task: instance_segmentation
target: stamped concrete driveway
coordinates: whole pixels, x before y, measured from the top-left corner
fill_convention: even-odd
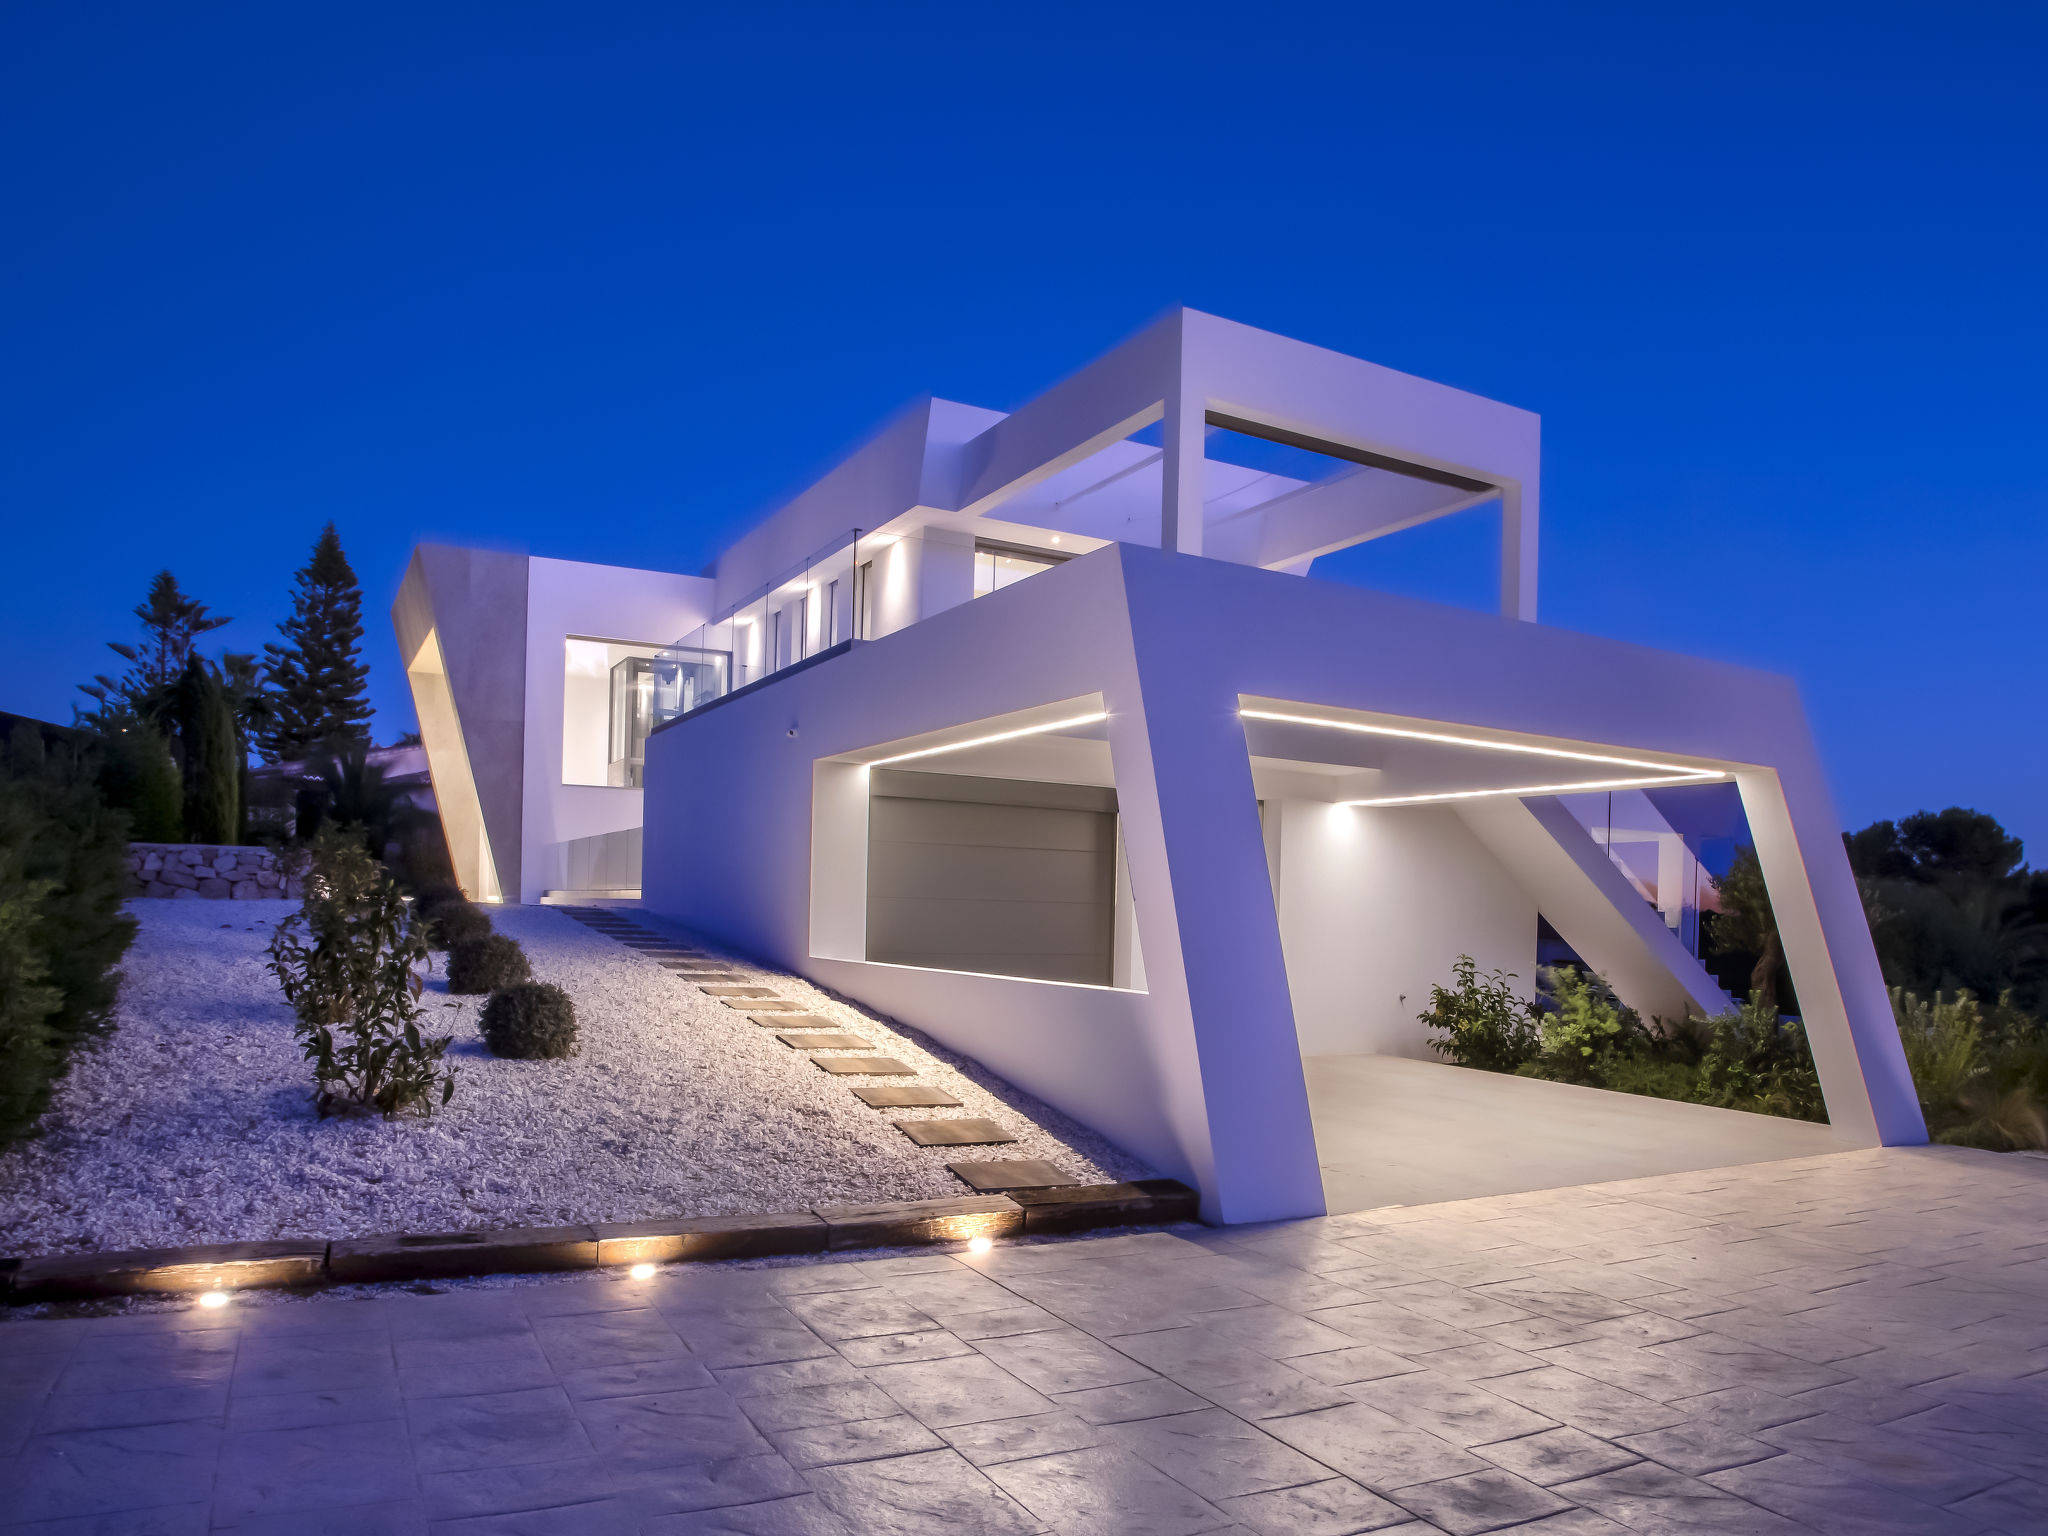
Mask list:
[[[237,1304],[226,1309],[0,1323],[0,1523],[49,1533],[684,1532],[1186,1533],[1233,1530],[1299,1536],[1353,1532],[1710,1533],[2048,1532],[2048,1161],[1928,1149],[1851,1154],[1229,1231],[1198,1228],[846,1263],[669,1270],[646,1282],[610,1277],[438,1295]]]

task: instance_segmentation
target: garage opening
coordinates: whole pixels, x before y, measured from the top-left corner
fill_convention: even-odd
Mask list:
[[[1646,1021],[1718,1014],[1735,1006],[1695,955],[1675,832],[1668,847],[1633,827],[1615,799],[1637,789],[1661,797],[1727,790],[1716,766],[1271,700],[1244,699],[1242,711],[1328,1210],[1338,1212],[1607,1181],[1840,1150],[1826,1124],[1452,1065],[1436,1053],[1420,1016],[1466,955],[1482,976],[1499,971],[1524,1003],[1536,988],[1540,934],[1561,941]],[[1574,795],[1600,797],[1599,835],[1568,803]],[[1678,873],[1658,878],[1658,852]]]
[[[1105,986],[1114,984],[1117,868],[1117,808],[1114,788],[898,769],[875,769],[870,782],[866,957],[872,961]]]

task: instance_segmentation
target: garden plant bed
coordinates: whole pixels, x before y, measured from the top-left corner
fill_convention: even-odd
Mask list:
[[[564,1061],[502,1061],[485,1052],[476,1024],[481,998],[450,997],[438,959],[423,1002],[430,1029],[456,1037],[449,1058],[460,1070],[453,1104],[425,1119],[318,1119],[289,1011],[265,962],[271,931],[295,903],[140,902],[113,1032],[79,1057],[34,1137],[0,1157],[0,1253],[42,1256],[282,1240],[328,1243],[375,1235],[638,1222],[651,1212],[700,1217],[964,1198],[971,1192],[946,1168],[959,1149],[917,1146],[891,1122],[904,1112],[873,1109],[768,1031],[651,959],[546,907],[493,909],[494,924],[524,944],[537,978],[563,986],[577,1003],[582,1053]],[[915,1111],[920,1116],[995,1119],[1018,1139],[1004,1153],[1052,1162],[1084,1186],[1149,1178],[1155,1171],[970,1062],[796,979],[737,964],[746,975],[909,1066],[960,1104]]]

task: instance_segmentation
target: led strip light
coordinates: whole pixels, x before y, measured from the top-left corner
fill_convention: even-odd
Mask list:
[[[865,766],[877,767],[1065,729],[1106,720],[1107,714],[1104,710],[1043,724],[904,753],[873,761]]]
[[[1240,718],[1331,728],[1362,734],[1646,770],[1653,776],[1491,789],[1467,790],[1349,800],[1336,803],[1360,807],[1387,807],[1426,804],[1485,797],[1559,794],[1709,782],[1727,777],[1719,770],[1658,763],[1613,755],[1577,751],[1321,717],[1240,708]]]

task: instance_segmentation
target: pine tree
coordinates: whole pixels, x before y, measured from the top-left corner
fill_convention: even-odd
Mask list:
[[[279,628],[287,644],[266,644],[268,674],[274,693],[274,719],[263,731],[262,746],[272,760],[302,758],[353,743],[367,743],[371,708],[367,696],[367,668],[358,655],[362,635],[360,587],[344,553],[334,525],[329,522],[317,540],[310,559],[294,578],[294,612]]]
[[[79,689],[97,701],[99,709],[79,712],[81,721],[105,732],[116,727],[125,715],[135,715],[153,724],[163,724],[172,688],[180,676],[199,636],[232,622],[230,618],[210,616],[206,606],[182,592],[173,574],[166,568],[153,578],[146,600],[132,611],[143,626],[143,641],[139,646],[109,641],[109,648],[132,665],[119,679],[102,674]]]

